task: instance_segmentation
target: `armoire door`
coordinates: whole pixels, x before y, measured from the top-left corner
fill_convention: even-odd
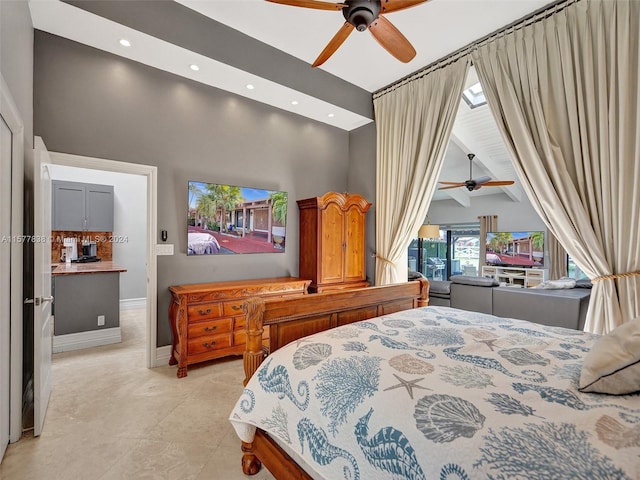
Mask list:
[[[322,284],[341,283],[344,281],[344,252],[345,248],[344,229],[344,213],[339,205],[334,202],[329,202],[321,211],[321,218],[320,225],[321,231],[320,254],[321,262],[320,266],[321,272],[321,276],[318,283]]]
[[[358,205],[352,205],[344,214],[344,236],[345,240],[344,257],[343,261],[344,265],[344,282],[363,281],[366,277],[366,272],[364,271],[366,263],[365,255],[366,251],[365,232],[365,213],[360,209]]]

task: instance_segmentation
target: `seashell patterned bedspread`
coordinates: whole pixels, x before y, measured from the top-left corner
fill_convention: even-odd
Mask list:
[[[583,357],[598,336],[582,332],[442,307],[424,307],[347,325],[295,341],[270,355],[251,379],[229,417],[240,439],[251,442],[257,425],[305,460],[307,469],[314,478],[364,480],[377,478],[400,479],[493,480],[640,479],[640,394],[617,396],[579,393],[577,386]]]

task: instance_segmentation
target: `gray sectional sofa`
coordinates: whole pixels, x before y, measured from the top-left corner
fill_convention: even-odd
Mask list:
[[[448,306],[465,310],[487,313],[499,316],[526,320],[541,324],[583,330],[591,291],[589,288],[557,289],[559,290],[526,288],[501,287],[494,279],[461,275],[451,277],[451,281],[430,281],[429,305]]]

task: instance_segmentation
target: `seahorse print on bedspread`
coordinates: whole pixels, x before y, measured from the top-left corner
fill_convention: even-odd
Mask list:
[[[476,355],[457,353],[464,347],[450,347],[443,350],[445,355],[454,360],[471,363],[472,364],[485,369],[495,370],[507,376],[514,378],[526,378],[509,372],[500,362],[492,358],[488,358]],[[547,380],[542,373],[531,370],[523,370],[521,374],[530,376],[529,380],[537,382],[543,382]]]
[[[414,449],[405,435],[400,431],[390,426],[382,428],[372,437],[368,439],[368,423],[373,411],[372,407],[367,414],[360,418],[355,428],[356,440],[369,463],[378,469],[391,473],[393,477],[411,480],[427,480],[417,460]]]
[[[309,403],[309,383],[303,380],[298,385],[298,393],[303,399],[301,402],[295,395],[291,386],[289,375],[287,369],[282,365],[275,366],[271,372],[267,372],[272,360],[270,359],[258,372],[258,380],[263,390],[270,393],[276,393],[279,399],[289,398],[300,410],[305,410]]]
[[[338,458],[344,458],[350,463],[353,476],[346,465],[343,470],[345,479],[352,480],[358,480],[360,475],[358,466],[354,456],[345,450],[331,444],[330,443],[326,434],[321,427],[317,427],[306,417],[300,420],[297,426],[298,435],[303,454],[304,452],[304,442],[307,441],[308,447],[312,457],[319,465],[328,465]]]

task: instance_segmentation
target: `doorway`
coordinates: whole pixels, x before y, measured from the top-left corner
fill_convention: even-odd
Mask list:
[[[145,243],[146,289],[145,302],[146,306],[145,321],[145,362],[148,369],[165,363],[163,359],[158,358],[156,339],[157,335],[157,268],[155,247],[156,241],[157,195],[157,167],[75,155],[52,152],[50,156],[54,166],[58,165],[99,171],[142,176],[146,179],[146,234]]]

